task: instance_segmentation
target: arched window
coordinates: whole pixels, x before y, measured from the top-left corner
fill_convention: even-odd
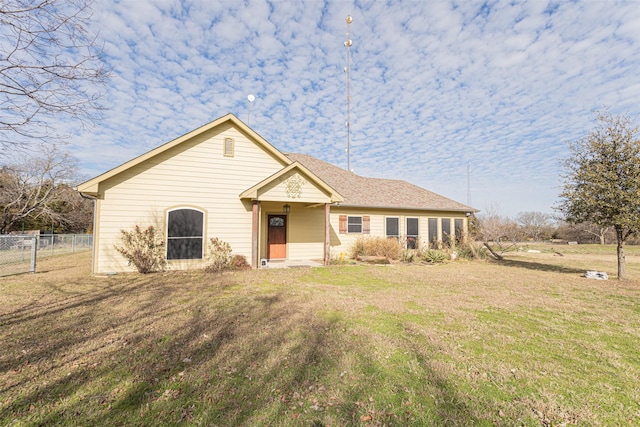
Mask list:
[[[184,208],[182,209],[176,209],[168,212],[167,225],[167,260],[190,259],[203,259],[204,227],[204,212],[193,209]]]

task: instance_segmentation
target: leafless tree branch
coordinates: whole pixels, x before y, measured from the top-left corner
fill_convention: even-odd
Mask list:
[[[95,35],[88,31],[92,0],[5,0],[0,3],[0,147],[7,149],[34,139],[44,140],[59,139],[64,137],[50,127],[50,118],[64,116],[79,120],[84,124],[93,122],[100,114],[102,107],[99,102],[108,73],[100,59],[103,51]]]
[[[66,153],[59,151],[56,146],[42,144],[42,157],[32,158],[26,158],[20,163],[0,168],[0,235],[8,232],[27,219],[32,220],[45,219],[49,222],[61,222],[63,219],[57,205],[66,200],[66,193],[60,190],[68,186],[77,173],[76,161]]]

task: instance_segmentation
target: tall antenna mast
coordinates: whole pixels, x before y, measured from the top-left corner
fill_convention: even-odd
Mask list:
[[[347,74],[347,119],[346,123],[347,131],[347,170],[351,172],[350,163],[350,98],[350,48],[352,45],[352,41],[350,38],[350,25],[353,21],[353,18],[348,14],[346,18],[347,28],[347,39],[344,43],[347,50],[347,65],[345,71]]]
[[[467,205],[470,206],[471,206],[471,190],[470,171],[470,163],[468,163],[467,166]]]
[[[248,100],[248,110],[247,125],[250,125],[251,104],[255,101],[255,97],[253,94],[249,94],[247,98]]]

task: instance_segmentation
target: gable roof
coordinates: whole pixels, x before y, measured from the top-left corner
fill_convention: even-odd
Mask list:
[[[292,161],[234,115],[230,113],[219,118],[166,143],[139,156],[112,169],[77,186],[77,189],[82,193],[94,196],[98,195],[99,189],[99,184],[168,150],[188,140],[212,129],[228,122],[246,134],[275,158],[285,166],[290,165]]]
[[[259,190],[267,186],[281,177],[293,170],[299,171],[312,181],[312,184],[327,194],[332,203],[344,201],[344,199],[336,190],[328,185],[314,174],[302,164],[296,161],[293,162],[293,163],[286,167],[240,194],[240,199],[244,198],[259,199]]]
[[[461,212],[478,212],[473,208],[420,187],[401,180],[370,178],[359,176],[343,169],[308,155],[296,153],[286,153],[287,157],[302,164],[331,187],[340,193],[344,197],[344,201],[339,206],[420,210],[450,211]]]

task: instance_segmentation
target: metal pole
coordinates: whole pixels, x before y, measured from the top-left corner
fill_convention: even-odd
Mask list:
[[[37,236],[32,236],[31,253],[31,259],[30,272],[35,274],[36,270],[37,248],[38,244],[38,240]]]
[[[352,45],[352,41],[350,38],[350,24],[352,23],[353,19],[349,14],[346,18],[347,28],[347,39],[344,44],[347,50],[347,65],[346,69],[347,77],[347,119],[346,123],[347,131],[347,169],[350,173],[351,170],[350,165],[350,98],[350,48]]]

